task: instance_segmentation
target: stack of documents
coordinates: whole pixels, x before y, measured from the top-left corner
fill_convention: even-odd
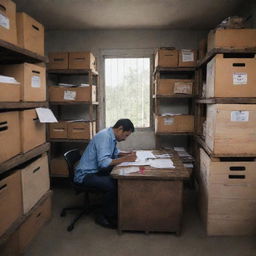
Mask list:
[[[184,147],[174,147],[174,149],[177,153],[184,164],[185,167],[189,168],[193,168],[193,166],[194,158],[188,153],[187,152]]]
[[[0,83],[16,84],[19,85],[17,84],[21,84],[13,77],[12,77],[0,75]]]

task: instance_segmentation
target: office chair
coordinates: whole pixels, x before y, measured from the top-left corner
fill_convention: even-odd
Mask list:
[[[64,157],[67,163],[69,172],[69,180],[71,185],[74,189],[76,193],[77,194],[84,193],[84,201],[82,206],[75,206],[63,208],[61,213],[60,216],[63,217],[65,216],[67,211],[80,210],[79,214],[75,217],[71,223],[67,228],[69,232],[73,230],[76,223],[83,215],[88,214],[99,207],[99,205],[93,205],[91,204],[89,194],[93,193],[97,194],[101,193],[101,191],[97,189],[92,187],[88,188],[83,185],[76,183],[73,181],[74,175],[74,168],[76,163],[80,160],[81,156],[79,149],[73,149],[64,153]]]

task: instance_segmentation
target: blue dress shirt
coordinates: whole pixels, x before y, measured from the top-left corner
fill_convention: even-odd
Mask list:
[[[82,183],[86,175],[90,173],[96,173],[101,168],[105,168],[109,166],[113,159],[117,158],[119,152],[116,146],[116,139],[112,128],[106,128],[97,133],[89,143],[81,158],[79,163],[75,169],[74,181],[78,183]]]

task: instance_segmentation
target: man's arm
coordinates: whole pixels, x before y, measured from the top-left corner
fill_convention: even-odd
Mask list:
[[[112,166],[114,166],[124,162],[134,162],[136,160],[137,156],[136,157],[136,152],[132,152],[134,153],[127,154],[124,156],[114,159],[111,160],[113,161],[109,164]]]

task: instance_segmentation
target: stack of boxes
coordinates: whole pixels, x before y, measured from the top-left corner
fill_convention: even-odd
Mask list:
[[[48,163],[48,158],[46,152],[9,171],[7,170],[0,175],[0,191],[1,195],[0,208],[0,229],[1,255],[15,255],[23,252],[43,224],[50,218],[51,212],[51,204]],[[46,77],[44,64],[21,63],[21,64],[11,64],[1,65],[0,70],[0,75],[2,75],[0,82],[0,103],[15,103],[20,110],[0,109],[0,164],[5,164],[14,157],[21,155],[30,160],[29,152],[39,146],[46,142],[46,129],[45,124],[40,123],[36,113],[35,109],[21,109],[27,103],[33,103],[34,106],[46,102]],[[0,40],[7,44],[12,44],[25,54],[30,53],[40,56],[44,54],[44,27],[39,23],[25,13],[16,13],[16,4],[9,0],[0,0],[0,4],[2,7],[0,11]],[[19,223],[18,227],[8,240],[7,244],[3,245],[1,239],[10,228],[15,224]],[[40,223],[36,227],[35,223]],[[22,224],[19,220],[23,219]],[[18,59],[16,63],[20,63]]]
[[[243,235],[256,234],[256,218],[255,214],[256,206],[256,199],[255,195],[256,183],[255,175],[256,165],[256,104],[252,104],[252,99],[256,97],[256,77],[255,73],[256,65],[256,59],[254,54],[248,54],[249,49],[247,48],[256,47],[256,29],[221,29],[223,30],[210,31],[208,39],[208,51],[213,48],[232,49],[229,54],[218,54],[207,64],[206,95],[207,98],[218,98],[220,104],[211,104],[207,105],[206,123],[205,132],[205,142],[209,155],[201,147],[200,152],[199,199],[200,212],[207,230],[208,235]],[[247,54],[240,54],[244,50]]]
[[[60,110],[60,105],[71,104],[79,105],[77,104],[88,104],[90,110],[89,117],[86,117],[86,113],[80,114],[80,120],[76,120],[73,115],[71,120],[65,113],[64,106],[58,113],[58,115],[61,121],[49,125],[49,139],[53,142],[63,142],[67,143],[84,142],[88,141],[96,134],[96,122],[93,114],[94,112],[93,106],[97,100],[96,84],[98,84],[98,74],[96,70],[96,61],[94,55],[90,52],[57,52],[53,53],[49,53],[49,62],[47,67],[50,86],[48,86],[49,90],[49,100],[53,110],[55,105]],[[64,159],[59,150],[55,154],[54,152],[50,162],[51,175],[54,177],[68,177],[68,169]],[[76,111],[77,114],[82,111]]]
[[[153,93],[156,100],[155,103],[155,130],[156,134],[167,133],[189,133],[194,131],[194,116],[187,114],[164,113],[160,114],[157,98],[181,98],[192,97],[193,93],[193,88],[194,80],[191,78],[186,78],[186,71],[189,71],[185,68],[192,68],[196,66],[197,55],[197,51],[184,49],[182,50],[178,50],[171,48],[161,48],[156,51],[155,56],[155,72],[154,89]],[[166,75],[169,74],[165,78],[161,71]],[[175,72],[179,72],[178,78]],[[185,79],[184,77],[183,70],[185,73]]]

